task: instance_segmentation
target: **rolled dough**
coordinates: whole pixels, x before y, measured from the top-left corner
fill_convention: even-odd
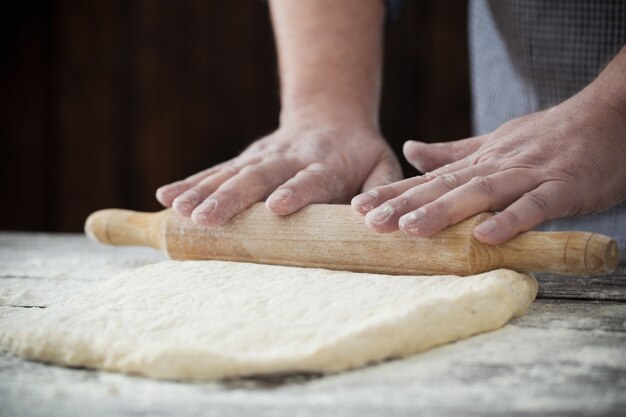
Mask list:
[[[445,343],[501,327],[510,319],[524,313],[536,296],[537,284],[532,276],[507,270],[500,270],[469,277],[443,276],[393,276],[215,261],[166,261],[121,274],[67,300],[44,309],[12,309],[0,315],[0,344],[4,349],[26,358],[70,366],[81,366],[168,379],[208,379],[283,372],[331,372],[344,370],[395,357],[402,357]]]

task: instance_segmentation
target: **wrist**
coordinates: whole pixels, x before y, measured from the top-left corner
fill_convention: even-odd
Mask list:
[[[310,97],[306,99],[288,100],[284,101],[280,113],[280,125],[317,125],[348,126],[352,128],[361,128],[379,131],[378,110],[376,105],[367,106],[362,103],[356,103],[343,97],[334,97],[320,94],[314,97]]]
[[[602,130],[613,131],[613,130],[622,131],[626,130],[626,107],[620,104],[620,99],[603,88],[596,88],[600,86],[591,83],[587,88],[576,95],[571,99],[573,106],[569,109],[576,109],[572,114],[584,115],[584,123],[596,126]]]
[[[595,80],[574,97],[579,96],[578,98],[587,104],[587,108],[593,112],[603,114],[625,127],[626,127],[626,83],[623,82],[626,75],[626,45],[607,66]]]

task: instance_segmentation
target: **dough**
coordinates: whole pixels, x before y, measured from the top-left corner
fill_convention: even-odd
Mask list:
[[[441,276],[393,276],[215,261],[166,261],[123,273],[67,300],[43,309],[11,309],[0,316],[0,346],[25,358],[71,366],[81,366],[169,379],[208,379],[281,372],[336,372],[395,357],[402,357],[445,343],[501,327],[510,319],[524,313],[536,296],[537,284],[532,276],[507,270],[500,270],[469,277]]]

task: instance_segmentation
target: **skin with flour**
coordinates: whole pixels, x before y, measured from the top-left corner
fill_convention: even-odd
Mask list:
[[[474,237],[489,244],[501,244],[519,233],[530,229],[545,221],[561,217],[599,212],[621,202],[626,196],[626,78],[626,46],[594,82],[575,96],[550,109],[512,120],[490,134],[454,142],[429,145],[412,141],[405,143],[404,153],[414,166],[428,174],[374,189],[353,199],[352,206],[366,217],[366,224],[375,231],[384,232],[399,230],[413,236],[427,236],[479,212],[501,211],[474,229]]]
[[[279,127],[276,132],[256,142],[238,157],[178,182],[161,187],[156,198],[163,204],[203,225],[210,226],[221,224],[253,203],[267,197],[266,206],[277,214],[289,214],[312,202],[346,202],[359,190],[366,191],[352,200],[354,210],[366,216],[367,226],[378,232],[402,231],[412,236],[426,236],[479,212],[489,210],[502,212],[474,229],[475,238],[487,243],[498,244],[546,220],[572,215],[598,212],[626,199],[626,142],[623,133],[626,128],[626,47],[622,49],[599,76],[583,91],[551,109],[512,120],[490,134],[444,144],[426,144],[410,140],[403,149],[406,158],[426,175],[392,183],[400,178],[400,171],[396,160],[381,136],[377,118],[379,103],[384,7],[380,0],[304,0],[300,1],[274,0],[270,2],[280,61],[282,107]]]

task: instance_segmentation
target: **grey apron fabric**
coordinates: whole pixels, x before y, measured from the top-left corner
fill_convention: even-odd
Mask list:
[[[592,81],[602,69],[626,42],[626,0],[470,0],[468,25],[472,92],[474,134],[482,134],[493,130],[510,119],[551,107],[574,95]],[[601,233],[614,237],[620,246],[621,261],[626,262],[626,200],[619,205],[599,214],[559,219],[540,226],[539,230],[581,230]]]
[[[615,1],[599,0],[471,0],[469,4],[469,19],[468,26],[472,90],[474,133],[481,134],[492,131],[510,119],[550,107],[561,102],[575,94],[590,83],[626,42],[626,0]]]

